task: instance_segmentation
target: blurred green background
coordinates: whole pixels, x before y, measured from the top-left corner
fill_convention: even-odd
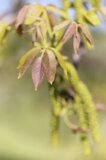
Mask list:
[[[63,122],[61,122],[60,131],[60,144],[58,149],[54,150],[51,145],[50,138],[50,119],[51,103],[50,103],[48,90],[46,82],[44,82],[37,92],[34,91],[34,87],[32,83],[30,69],[29,70],[24,77],[20,80],[17,79],[18,72],[16,68],[19,60],[22,55],[29,49],[31,44],[28,44],[27,40],[17,37],[13,32],[7,39],[4,46],[0,48],[0,160],[85,160],[89,159],[90,160],[106,160],[106,115],[105,111],[99,114],[99,119],[101,135],[101,141],[97,144],[91,143],[92,155],[89,157],[84,157],[78,135],[73,135],[66,127]],[[87,51],[88,53],[82,57],[81,62],[79,68],[79,76],[85,83],[88,87],[92,94],[96,104],[101,107],[106,105],[106,42],[106,33],[102,33],[101,31],[94,31],[94,37],[95,49],[91,51]],[[67,50],[68,53],[72,51]]]

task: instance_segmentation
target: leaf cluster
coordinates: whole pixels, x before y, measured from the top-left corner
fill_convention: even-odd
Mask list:
[[[69,63],[68,57],[62,55],[62,49],[67,42],[71,39],[73,42],[73,49],[75,54],[80,56],[80,52],[81,42],[83,42],[86,47],[92,48],[93,44],[92,35],[89,26],[95,26],[100,24],[100,19],[98,15],[98,12],[102,14],[106,18],[106,7],[101,5],[100,0],[91,0],[87,1],[79,0],[75,0],[71,2],[70,0],[62,0],[63,7],[59,8],[53,5],[42,6],[41,4],[25,4],[19,11],[14,21],[10,25],[0,20],[0,45],[3,42],[8,32],[15,30],[16,34],[24,37],[28,36],[30,41],[32,44],[32,48],[23,55],[18,64],[19,74],[18,78],[22,77],[31,65],[32,78],[34,85],[36,91],[45,78],[49,84],[49,88],[51,100],[53,105],[52,112],[52,116],[51,131],[54,141],[55,145],[57,142],[59,122],[60,117],[63,117],[65,124],[75,132],[80,132],[83,143],[88,148],[84,150],[88,155],[89,151],[88,146],[88,138],[89,140],[88,132],[91,132],[94,140],[98,140],[98,125],[96,115],[95,107],[89,92],[83,83],[79,78],[75,69],[71,63]],[[72,123],[68,120],[67,116],[71,111],[71,117],[73,114],[77,115],[78,125]],[[74,19],[70,16],[69,12],[74,9],[75,13]]]

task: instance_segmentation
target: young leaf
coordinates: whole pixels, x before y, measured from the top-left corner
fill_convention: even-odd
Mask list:
[[[100,21],[94,10],[90,10],[88,11],[84,14],[84,16],[85,20],[92,25],[95,26],[100,24]]]
[[[100,0],[89,0],[93,7],[94,7],[98,8],[100,4]]]
[[[68,24],[69,26],[70,21],[68,20],[66,20],[64,21],[59,24],[54,26],[53,30],[56,31],[58,31],[63,28],[67,26]]]
[[[73,40],[73,45],[75,54],[78,54],[79,53],[80,41],[80,36],[78,32],[77,31],[74,35]]]
[[[40,85],[42,82],[44,78],[44,72],[43,61],[43,57],[41,54],[41,56],[36,58],[32,66],[32,78],[35,88],[36,91],[37,89]]]
[[[52,33],[50,22],[49,17],[49,16],[46,10],[44,8],[42,19],[43,17],[43,20],[46,26],[46,30],[45,28],[46,32],[48,31],[50,37]]]
[[[68,0],[62,0],[63,7],[66,12],[67,12],[70,7],[72,2],[71,2]]]
[[[57,63],[54,53],[49,50],[48,49],[44,55],[43,59],[43,63],[45,74],[49,83],[52,84],[55,78],[56,70]]]
[[[51,27],[53,27],[57,24],[57,20],[55,15],[51,12],[48,12],[49,24],[50,22]]]
[[[36,55],[40,52],[40,48],[34,48],[36,47],[33,48],[30,50],[20,59],[19,64],[17,68],[18,70],[19,68],[19,72],[18,79],[22,77],[33,61]]]
[[[36,33],[37,37],[41,39],[44,38],[43,35],[43,33],[41,27],[36,26]]]
[[[62,56],[60,52],[53,48],[49,48],[55,55],[56,56],[59,63],[64,72],[64,73],[67,77],[67,72],[65,60],[63,56]]]
[[[32,43],[34,44],[36,41],[37,37],[37,33],[35,32],[33,33],[32,34]]]
[[[29,25],[33,24],[36,20],[36,19],[40,17],[43,10],[42,8],[43,8],[41,5],[37,4],[34,4],[30,5],[27,13],[25,18],[24,23],[25,25]]]
[[[1,45],[8,31],[11,29],[9,25],[2,21],[0,21],[0,43]]]
[[[16,20],[16,26],[15,24],[17,31],[19,28],[23,23],[26,15],[28,11],[29,5],[24,5],[21,9],[17,15]]]
[[[51,5],[47,5],[46,8],[48,11],[55,13],[61,16],[65,19],[67,19],[67,15],[65,13],[62,9],[58,8],[55,6]]]
[[[68,28],[65,33],[63,37],[62,42],[64,44],[71,38],[72,38],[75,33],[77,25],[74,21]]]
[[[94,44],[92,43],[92,39],[91,35],[88,30],[87,27],[81,24],[79,24],[79,28],[80,28],[85,38],[90,45]]]

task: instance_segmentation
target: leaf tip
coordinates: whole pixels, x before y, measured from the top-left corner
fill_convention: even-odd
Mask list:
[[[20,68],[19,65],[15,68],[18,69]]]
[[[23,76],[19,73],[18,78],[19,79]]]
[[[39,90],[37,89],[39,88],[35,87],[35,91]]]
[[[49,81],[50,85],[54,84],[53,83],[53,81]]]

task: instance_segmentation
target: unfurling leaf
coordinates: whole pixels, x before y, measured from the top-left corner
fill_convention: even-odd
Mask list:
[[[44,72],[43,61],[43,57],[41,54],[41,56],[36,58],[32,66],[32,78],[35,88],[36,91],[37,89],[40,85],[42,82],[44,78]]]
[[[44,9],[43,12],[43,16],[42,14],[43,22],[42,20],[43,24],[42,22],[43,28],[41,29],[45,30],[46,31],[43,31],[47,33],[48,31],[50,38],[52,33],[51,26],[49,16],[47,11]],[[45,25],[45,29],[44,27]]]
[[[52,12],[48,12],[49,24],[50,22],[51,27],[53,27],[57,24],[57,20],[55,16]]]
[[[81,24],[79,24],[79,28],[80,28],[85,38],[90,45],[94,44],[92,43],[92,39],[91,35],[88,30],[87,27]]]
[[[44,71],[46,76],[49,83],[52,84],[55,78],[56,70],[57,63],[54,53],[49,50],[48,49],[44,55],[43,60]]]
[[[90,10],[88,11],[84,14],[84,16],[85,20],[89,23],[94,26],[97,25],[101,24],[100,23],[100,21],[94,10]]]
[[[33,61],[36,55],[40,52],[40,48],[33,48],[30,50],[20,59],[19,64],[17,68],[18,70],[19,68],[19,74],[18,79],[22,77]]]
[[[17,15],[16,20],[16,26],[15,24],[17,31],[17,33],[19,29],[23,23],[26,15],[28,11],[29,5],[24,5],[21,9]]]
[[[64,44],[71,38],[72,38],[75,33],[77,25],[74,21],[68,28],[65,33],[63,37],[62,42]]]
[[[54,53],[57,58],[58,62],[63,70],[65,75],[67,76],[67,72],[65,60],[63,56],[62,56],[60,52],[53,48],[50,48],[50,50]]]
[[[36,33],[32,33],[32,43],[34,44],[36,41],[37,37],[37,33],[35,32]]]
[[[45,77],[46,77],[48,82],[51,84],[52,84],[55,78],[56,71],[56,67],[57,63],[55,56],[53,52],[49,50],[45,50],[40,57],[37,57],[34,62],[32,66],[32,78],[35,88],[36,91],[37,89],[40,85],[42,82],[44,78]]]
[[[28,11],[25,18],[24,24],[26,25],[30,25],[34,23],[37,19],[38,18],[40,17],[43,11],[43,7],[39,4],[33,4],[29,6]]]
[[[36,32],[37,38],[38,36],[41,40],[43,38],[43,34],[42,29],[37,26],[36,27]]]
[[[77,31],[74,35],[73,40],[73,46],[75,54],[79,54],[80,41],[80,36],[78,32]]]

